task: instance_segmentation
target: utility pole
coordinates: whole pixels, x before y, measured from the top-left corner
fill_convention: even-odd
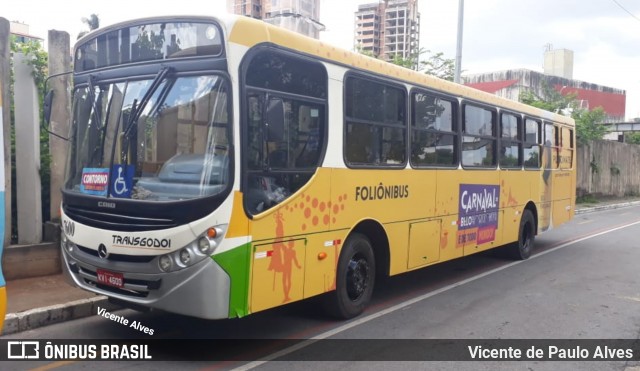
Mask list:
[[[457,39],[456,58],[454,74],[454,83],[460,83],[461,68],[462,50],[463,29],[464,7],[464,0],[459,0],[458,19]]]

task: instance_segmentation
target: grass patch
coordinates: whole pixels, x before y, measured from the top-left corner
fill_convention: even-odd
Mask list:
[[[588,194],[586,195],[577,197],[576,199],[576,203],[579,204],[594,204],[599,202],[599,200],[593,195]]]

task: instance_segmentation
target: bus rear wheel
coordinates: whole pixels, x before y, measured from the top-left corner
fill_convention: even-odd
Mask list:
[[[526,208],[523,212],[520,223],[518,241],[508,247],[508,253],[513,259],[520,260],[524,260],[529,258],[533,248],[535,237],[535,222],[534,217],[531,211]]]
[[[336,273],[336,290],[328,295],[325,305],[328,312],[333,316],[342,319],[347,319],[352,318],[362,313],[371,299],[375,278],[375,260],[373,250],[369,240],[366,236],[356,233],[348,237],[341,251]]]

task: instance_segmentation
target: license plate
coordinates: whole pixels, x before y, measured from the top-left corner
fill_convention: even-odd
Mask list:
[[[113,272],[101,269],[97,269],[97,279],[98,283],[119,288],[124,288],[124,278],[122,273]]]

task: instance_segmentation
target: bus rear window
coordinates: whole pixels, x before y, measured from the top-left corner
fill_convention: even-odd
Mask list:
[[[139,62],[177,58],[221,55],[223,49],[220,29],[214,24],[183,22],[164,22],[138,25],[114,30],[100,34],[77,47],[75,53],[75,72],[83,72],[106,67]]]

